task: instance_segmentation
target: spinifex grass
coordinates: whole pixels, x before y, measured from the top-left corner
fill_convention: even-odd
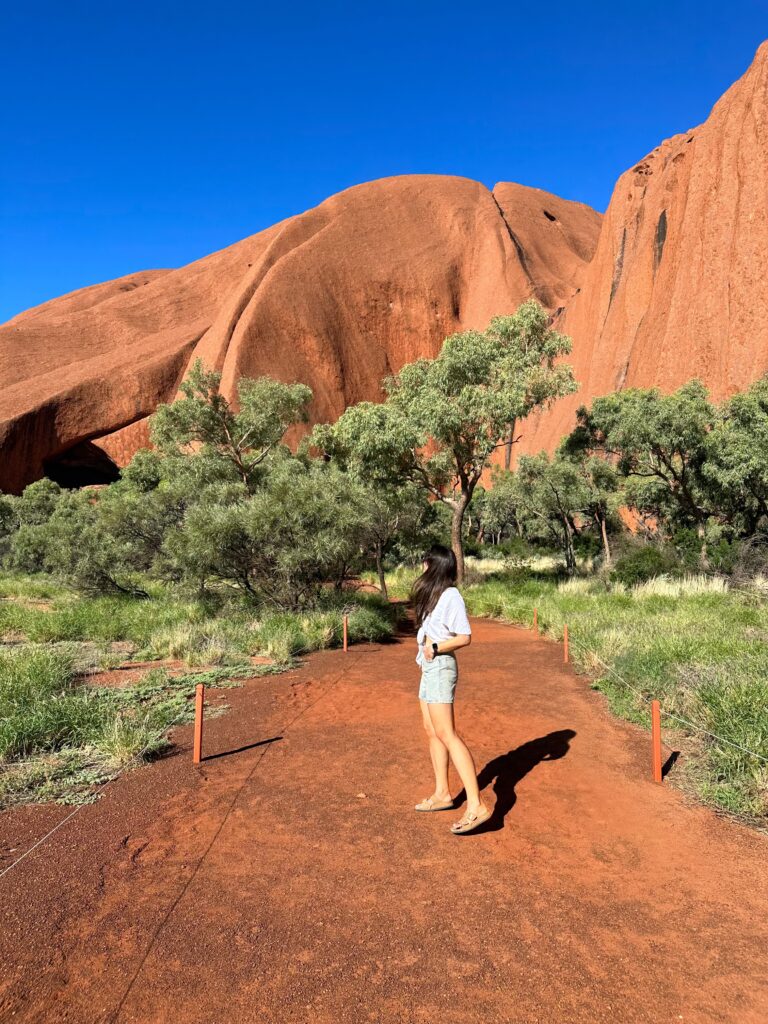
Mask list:
[[[0,806],[23,801],[56,799],[66,803],[93,799],[93,785],[111,779],[130,763],[150,758],[166,747],[169,728],[192,720],[194,713],[192,698],[198,681],[219,687],[240,686],[239,679],[275,672],[274,666],[247,666],[172,676],[162,669],[151,670],[136,684],[120,689],[89,687],[72,674],[73,659],[64,652],[28,647],[0,653]],[[222,713],[224,705],[207,710],[208,716]]]
[[[553,638],[561,639],[565,622],[569,627],[572,658],[579,668],[596,678],[594,685],[605,693],[614,712],[647,726],[649,719],[646,698],[660,698],[663,709],[729,742],[719,742],[666,716],[662,724],[700,737],[689,760],[688,774],[700,795],[718,807],[744,816],[763,819],[768,812],[768,764],[760,758],[768,758],[768,607],[752,597],[726,590],[720,581],[708,584],[700,579],[614,590],[597,580],[583,580],[559,585],[555,582],[496,578],[466,588],[465,595],[470,613],[525,624],[532,623],[533,606],[538,608],[539,629]],[[730,744],[755,752],[748,755]]]
[[[182,600],[170,595],[141,601],[128,597],[108,597],[86,598],[67,593],[60,593],[55,596],[51,607],[40,608],[9,600],[0,603],[0,639],[6,634],[22,635],[27,641],[40,643],[62,641],[130,641],[138,645],[146,644],[159,629],[183,623],[199,621],[205,617],[206,611],[202,603]]]
[[[381,641],[392,635],[397,611],[377,595],[350,591],[325,593],[319,607],[296,612],[258,610],[241,599],[218,595],[215,601],[190,600],[178,594],[173,588],[154,586],[149,599],[141,600],[129,597],[81,597],[63,590],[48,590],[54,600],[50,607],[39,608],[11,600],[0,602],[0,638],[33,643],[88,642],[104,646],[117,642],[131,643],[139,660],[178,659],[191,666],[241,663],[252,655],[264,655],[284,664],[297,654],[342,645],[342,617],[345,611],[349,614],[349,642]],[[7,590],[12,590],[13,577],[0,577]]]
[[[92,798],[94,785],[113,777],[130,762],[156,754],[166,743],[170,725],[192,720],[192,696],[197,682],[216,686],[239,685],[235,680],[280,671],[299,654],[342,644],[342,614],[348,613],[350,642],[383,641],[393,634],[397,611],[375,595],[328,591],[320,608],[294,613],[256,611],[244,601],[222,595],[206,600],[190,600],[170,587],[150,584],[148,600],[125,597],[85,598],[52,584],[35,588],[28,578],[0,576],[4,599],[0,603],[0,805],[31,800],[79,801]],[[138,683],[117,689],[83,685],[82,673],[122,662],[131,651],[137,660],[175,659],[191,668],[185,675],[172,675],[158,668],[148,672]],[[275,664],[255,667],[249,658],[254,655],[268,656]],[[50,601],[41,607],[27,601],[44,596]]]

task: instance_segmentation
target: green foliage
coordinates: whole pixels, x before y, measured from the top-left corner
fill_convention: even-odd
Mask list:
[[[722,405],[716,426],[708,438],[707,457],[702,470],[704,478],[714,490],[720,509],[734,522],[739,533],[749,536],[757,531],[760,520],[768,517],[768,375],[755,382],[747,391],[734,395]]]
[[[183,574],[206,583],[213,581],[237,586],[256,601],[287,610],[313,604],[323,584],[329,580],[340,582],[359,560],[363,519],[360,495],[338,468],[318,462],[305,463],[288,457],[274,466],[258,490],[244,501],[226,506],[197,505],[188,512],[183,527],[169,540],[168,553]]]
[[[576,519],[589,513],[591,494],[577,463],[557,455],[551,458],[543,452],[537,456],[521,458],[516,477],[519,499],[517,514],[527,535],[547,540],[563,552],[567,572],[572,575],[576,569],[574,538],[577,531]]]
[[[29,485],[20,497],[13,499],[16,516],[20,526],[33,526],[44,525],[55,511],[57,507],[62,494],[61,486],[52,481],[44,478]]]
[[[288,385],[267,377],[253,379],[241,378],[238,387],[238,411],[234,410],[219,390],[220,373],[206,371],[198,359],[180,389],[184,396],[183,400],[159,407],[152,420],[152,439],[160,452],[169,455],[199,450],[204,461],[213,460],[225,464],[232,474],[232,479],[241,482],[251,494],[258,486],[261,470],[268,456],[278,450],[287,429],[294,423],[306,420],[308,404],[312,396],[311,390],[303,384]]]
[[[251,596],[291,608],[307,602],[324,579],[340,572],[340,562],[353,560],[360,524],[352,521],[353,498],[345,500],[344,489],[328,468],[293,458],[281,441],[289,424],[306,417],[306,405],[312,393],[302,385],[285,385],[269,379],[241,381],[237,412],[218,392],[219,375],[206,373],[198,362],[182,388],[184,399],[159,409],[152,424],[157,451],[139,453],[118,483],[98,491],[68,492],[46,480],[27,488],[21,498],[2,501],[3,520],[17,524],[7,544],[6,566],[20,571],[53,573],[84,593],[120,593],[147,597],[143,574],[183,582],[203,590],[210,581],[243,587]]]
[[[3,496],[0,508],[0,520],[2,525],[4,562],[8,567],[29,573],[45,571],[48,546],[47,523],[56,511],[64,493],[58,484],[45,478],[28,486],[20,497]]]
[[[739,539],[726,536],[716,522],[711,520],[706,524],[705,535],[707,547],[708,568],[717,573],[731,574],[738,562],[742,545]],[[688,571],[695,571],[700,563],[701,540],[698,532],[689,528],[680,528],[673,535],[671,543],[683,567]]]
[[[0,652],[0,759],[6,759],[26,754],[44,744],[53,746],[74,732],[84,736],[92,725],[91,709],[73,701],[70,689],[72,677],[72,658],[66,654],[38,648],[21,656],[19,651]],[[45,706],[48,714],[44,719],[39,706]]]
[[[162,672],[151,673],[144,685],[125,690],[99,689],[86,686],[74,674],[73,652],[29,647],[0,653],[0,803],[5,805],[30,799],[81,802],[93,798],[93,786],[107,781],[132,760],[149,757],[163,747],[168,726],[191,720],[194,682],[188,678],[172,679]]]
[[[361,403],[346,410],[336,424],[317,427],[312,437],[316,445],[344,465],[350,465],[375,484],[407,481],[422,487],[434,498],[449,505],[453,511],[452,538],[461,570],[463,563],[462,530],[464,515],[484,470],[489,467],[493,453],[508,440],[515,423],[533,411],[576,389],[570,367],[555,360],[570,350],[570,340],[549,329],[549,315],[532,299],[511,316],[494,318],[485,332],[469,331],[447,337],[436,359],[421,359],[403,367],[399,373],[385,382],[387,398],[383,404]]]
[[[424,542],[435,520],[434,512],[422,489],[408,482],[402,485],[374,485],[348,474],[346,478],[348,497],[354,497],[357,521],[355,533],[362,550],[363,561],[373,561],[376,567],[380,589],[383,595],[387,596],[385,561],[390,555],[406,558],[416,552],[421,555],[430,542]]]
[[[480,513],[485,535],[487,540],[494,538],[499,542],[506,531],[522,534],[522,497],[517,476],[513,472],[497,470],[493,473],[491,489],[485,493]]]
[[[287,663],[294,657],[324,648],[341,646],[343,640],[342,617],[344,613],[348,614],[348,643],[382,642],[392,637],[396,612],[390,605],[367,600],[361,596],[357,599],[330,609],[315,609],[301,614],[275,613],[262,617],[254,627],[254,643],[260,652],[275,659],[279,663]]]
[[[631,389],[594,400],[591,410],[580,409],[578,427],[562,446],[563,453],[582,459],[588,454],[595,469],[601,462],[621,478],[614,482],[614,505],[605,507],[606,512],[616,511],[616,497],[635,510],[651,532],[658,530],[668,539],[673,537],[683,563],[729,572],[738,560],[738,539],[755,535],[766,521],[768,502],[768,376],[716,407],[711,403],[702,384],[694,380],[667,396],[654,389]]]
[[[661,575],[672,573],[679,569],[679,564],[673,552],[654,544],[649,543],[635,548],[620,557],[616,562],[610,575],[612,581],[622,583],[627,586],[633,586]]]
[[[656,517],[657,521],[698,528],[702,541],[703,559],[705,550],[703,537],[706,521],[713,511],[712,494],[703,471],[708,449],[710,434],[717,420],[717,413],[701,383],[694,380],[667,396],[654,389],[629,389],[596,399],[590,409],[579,409],[579,425],[563,447],[571,454],[578,451],[601,455],[615,461],[617,470],[627,479],[626,494],[629,504],[643,514]]]
[[[571,454],[565,446],[552,457],[543,452],[534,457],[522,456],[516,472],[498,470],[494,472],[492,489],[485,497],[482,509],[482,523],[487,536],[499,542],[505,534],[516,534],[527,542],[547,545],[562,551],[568,573],[575,572],[576,552],[595,554],[602,548],[606,561],[610,561],[609,532],[617,529],[621,490],[616,471],[605,459],[578,452]]]

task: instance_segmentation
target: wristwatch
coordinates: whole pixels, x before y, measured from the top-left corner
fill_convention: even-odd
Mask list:
[[[433,656],[436,657],[438,654],[438,644],[435,642],[432,643]]]

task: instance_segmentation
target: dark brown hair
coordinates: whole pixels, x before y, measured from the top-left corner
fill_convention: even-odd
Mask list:
[[[457,577],[457,560],[452,550],[442,545],[434,545],[424,557],[427,568],[413,585],[410,596],[415,610],[417,625],[421,625],[435,607],[442,593],[448,588],[455,585]]]

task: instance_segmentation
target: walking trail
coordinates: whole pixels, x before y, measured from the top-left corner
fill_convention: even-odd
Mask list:
[[[352,1024],[550,1024],[664,1022],[763,1024],[768,1020],[768,846],[764,837],[688,802],[677,790],[649,782],[649,735],[610,717],[601,697],[562,663],[561,649],[521,629],[480,621],[470,648],[461,654],[458,724],[475,754],[494,817],[483,833],[456,838],[448,830],[457,813],[414,814],[412,805],[431,791],[428,755],[420,724],[413,639],[317,654],[291,674],[254,680],[225,695],[233,710],[206,726],[206,754],[222,754],[192,768],[189,727],[178,731],[173,755],[119,779],[0,881],[0,1020],[20,1022],[240,1024]],[[26,808],[0,816],[0,870],[67,814],[67,808]]]

